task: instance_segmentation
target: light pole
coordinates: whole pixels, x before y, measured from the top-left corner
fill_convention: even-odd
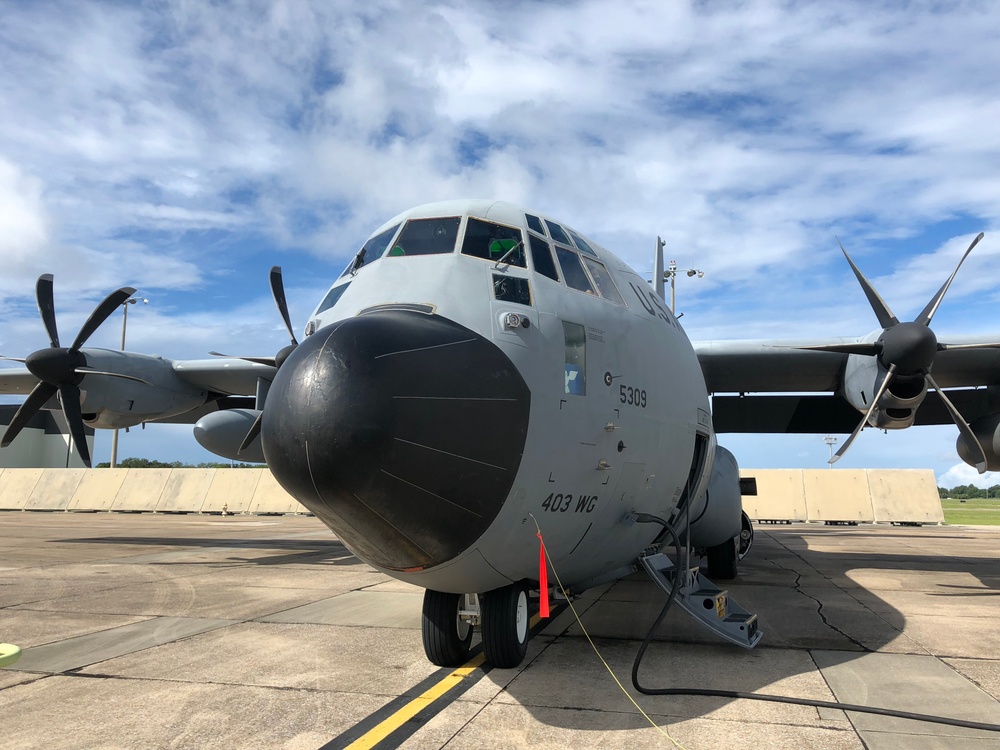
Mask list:
[[[123,310],[123,319],[121,339],[121,351],[125,352],[125,348],[127,325],[127,317],[129,305],[135,304],[140,300],[134,297],[130,297],[122,302]],[[119,431],[117,428],[113,430],[110,463],[110,468],[116,468],[117,464],[118,443],[119,437]],[[148,304],[149,300],[146,298],[142,298],[143,304]]]
[[[683,273],[690,277],[704,278],[705,272],[699,269],[678,269],[676,260],[671,260],[668,269],[664,271],[664,280],[669,279],[670,285],[670,312],[675,315],[675,287],[676,277],[678,273]],[[659,245],[662,247],[662,240],[657,237]]]
[[[829,446],[830,454],[830,462],[827,466],[831,469],[833,469],[833,464],[834,446],[838,443],[838,438],[828,435],[824,438],[824,442]]]

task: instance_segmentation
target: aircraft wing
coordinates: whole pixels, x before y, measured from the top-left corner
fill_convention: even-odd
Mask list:
[[[857,338],[832,338],[820,340],[713,341],[694,343],[709,391],[713,396],[713,416],[717,432],[780,433],[850,433],[858,423],[858,411],[842,397],[848,353],[811,350],[800,347],[834,347],[860,343]],[[984,389],[970,390],[1000,384],[1000,349],[989,348],[946,349],[936,354],[933,370],[934,377],[968,422],[1000,411],[1000,398]],[[950,424],[952,420],[939,397],[930,392],[917,413],[915,424]],[[948,345],[977,346],[996,341],[1000,338],[949,337]]]
[[[162,389],[175,390],[192,386],[196,389],[208,392],[208,399],[191,403],[191,408],[180,412],[167,412],[163,417],[149,417],[145,421],[193,424],[208,413],[220,410],[236,408],[253,409],[259,379],[272,380],[276,371],[276,367],[235,358],[217,358],[202,360],[170,360],[142,357],[142,361],[127,370],[143,380],[154,381],[159,385],[151,385],[152,390]],[[25,368],[0,368],[0,395],[28,395],[38,383],[38,378]],[[139,412],[148,414],[156,411],[156,406],[147,408],[140,395],[134,403]],[[125,358],[118,362],[136,362],[140,355],[114,352],[113,356]],[[58,403],[54,398],[43,408],[58,408]],[[117,371],[113,365],[104,368]]]
[[[181,360],[173,362],[173,370],[179,378],[193,385],[217,394],[253,396],[256,391],[258,378],[272,380],[276,371],[276,367],[229,357],[221,357],[212,359],[196,360]]]
[[[13,395],[28,394],[38,382],[38,378],[31,374],[27,369],[23,368],[0,368],[0,394],[8,394]]]

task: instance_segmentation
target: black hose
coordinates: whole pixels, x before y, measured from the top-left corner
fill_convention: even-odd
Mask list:
[[[673,539],[678,560],[671,590],[664,606],[641,645],[634,660],[631,674],[633,687],[639,692],[646,695],[698,696],[754,700],[857,712],[994,732],[1000,732],[1000,725],[984,723],[869,706],[755,693],[697,688],[646,688],[639,683],[638,674],[641,661],[654,635],[672,606],[679,592],[681,578],[680,559],[681,547],[678,535],[668,522],[650,514],[636,514],[636,521],[643,523],[655,522],[662,525]]]

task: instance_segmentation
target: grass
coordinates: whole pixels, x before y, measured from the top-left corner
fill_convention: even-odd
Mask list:
[[[956,499],[941,499],[946,524],[995,525],[1000,525],[1000,499],[969,499],[964,502]]]

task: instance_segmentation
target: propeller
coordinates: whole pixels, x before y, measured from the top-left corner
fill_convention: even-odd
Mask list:
[[[27,369],[40,380],[15,414],[0,443],[0,447],[7,447],[30,420],[52,397],[57,394],[74,444],[84,464],[89,468],[91,460],[85,434],[79,385],[86,375],[102,375],[146,382],[131,376],[95,370],[87,366],[87,361],[80,348],[109,316],[137,290],[130,287],[123,287],[110,294],[98,304],[83,325],[69,348],[61,347],[57,327],[54,307],[52,274],[42,274],[36,284],[36,299],[39,312],[51,346],[32,353],[24,359],[6,358],[24,362]]]
[[[273,358],[257,357],[238,357],[245,360],[273,366],[278,369],[298,345],[291,323],[283,283],[282,271],[280,266],[272,266],[269,272],[269,283],[273,298],[284,323],[290,338],[290,344],[282,348]],[[260,434],[263,414],[263,410],[260,411],[236,453],[244,451]],[[220,356],[216,352],[210,352],[215,355]]]
[[[987,460],[981,445],[965,419],[930,374],[938,352],[951,349],[1000,348],[999,344],[951,345],[939,343],[930,325],[944,297],[965,260],[985,235],[981,232],[972,241],[952,273],[914,321],[901,323],[874,287],[855,264],[838,239],[838,243],[861,286],[883,330],[877,341],[801,348],[832,352],[875,356],[886,373],[867,412],[859,424],[830,461],[834,463],[844,455],[860,432],[869,422],[880,400],[895,379],[923,377],[928,386],[937,392],[959,430],[979,452],[977,468],[981,474],[986,471]]]

